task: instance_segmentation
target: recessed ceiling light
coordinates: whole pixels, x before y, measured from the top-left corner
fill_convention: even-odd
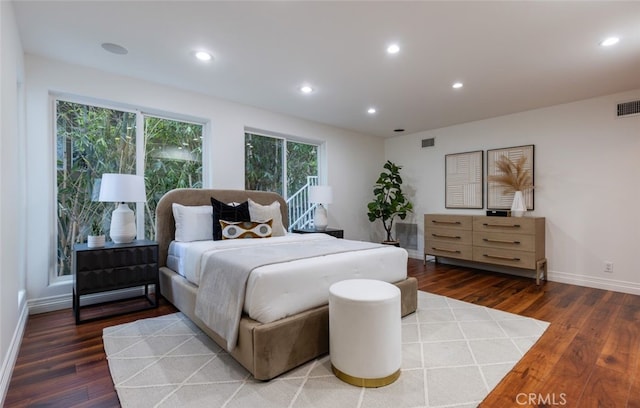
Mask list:
[[[199,60],[203,61],[207,61],[211,60],[212,56],[208,53],[204,51],[199,51],[195,53],[195,57]]]
[[[387,53],[391,54],[395,54],[399,52],[400,48],[397,44],[392,44],[387,47]]]
[[[459,82],[455,82],[452,86],[452,88],[457,89],[461,88],[463,87],[463,83]]]
[[[601,47],[602,46],[604,46],[606,47],[614,45],[618,43],[620,39],[617,37],[610,37],[600,42]]]
[[[102,48],[111,53],[119,55],[126,55],[128,52],[128,50],[122,46],[112,43],[105,43],[101,44]]]
[[[300,91],[305,94],[309,94],[309,93],[313,92],[313,88],[311,86],[307,85],[304,85],[300,87]]]
[[[371,114],[375,114],[376,113],[376,109],[372,107],[368,109],[367,112],[367,113]]]

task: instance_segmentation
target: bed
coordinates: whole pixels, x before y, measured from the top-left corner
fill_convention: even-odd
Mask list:
[[[225,203],[241,203],[248,199],[265,206],[278,201],[283,224],[288,226],[288,214],[286,202],[280,195],[268,192],[236,190],[187,189],[176,189],[165,194],[159,202],[156,211],[156,235],[159,247],[160,290],[162,295],[188,317],[219,345],[227,351],[258,380],[269,380],[312,359],[328,352],[328,307],[326,303],[279,318],[277,313],[266,320],[265,324],[262,317],[252,318],[247,311],[243,311],[237,330],[237,341],[233,348],[228,347],[226,340],[208,327],[196,314],[196,301],[198,286],[184,276],[186,272],[173,270],[179,268],[176,262],[170,261],[171,267],[167,263],[171,251],[175,254],[176,227],[173,210],[174,203],[186,206],[205,206],[211,204],[211,196]],[[402,316],[415,312],[417,305],[417,282],[415,278],[406,278],[406,263],[404,273],[394,284],[400,288],[402,297]],[[276,238],[267,238],[254,240],[235,240],[246,241],[267,242]],[[335,263],[326,270],[335,270]],[[309,237],[309,241],[320,237]],[[392,249],[380,249],[385,252]]]

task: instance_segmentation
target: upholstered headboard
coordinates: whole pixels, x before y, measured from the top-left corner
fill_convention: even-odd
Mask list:
[[[159,267],[166,266],[168,248],[175,235],[175,222],[173,214],[172,203],[178,203],[186,206],[207,205],[211,205],[211,196],[224,203],[239,202],[244,202],[249,198],[258,203],[264,205],[268,205],[275,201],[279,201],[282,217],[283,225],[288,228],[288,211],[286,202],[283,197],[276,193],[259,191],[243,190],[190,189],[175,189],[166,193],[159,201],[156,210],[156,240],[159,245]]]

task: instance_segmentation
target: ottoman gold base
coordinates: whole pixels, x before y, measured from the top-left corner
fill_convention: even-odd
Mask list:
[[[401,372],[400,369],[390,375],[386,377],[380,378],[361,378],[352,376],[341,371],[332,365],[332,370],[336,377],[345,382],[352,385],[357,386],[369,388],[375,388],[385,386],[390,384],[396,381],[399,377]]]

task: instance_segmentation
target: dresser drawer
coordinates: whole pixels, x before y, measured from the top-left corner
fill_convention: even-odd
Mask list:
[[[128,266],[98,270],[82,271],[78,271],[76,279],[76,290],[79,295],[112,290],[137,286],[156,282],[158,268],[156,263],[152,264]]]
[[[453,230],[464,230],[471,231],[473,224],[473,216],[468,216],[433,214],[425,214],[425,230],[427,231],[433,228],[445,228]]]
[[[473,246],[473,261],[514,267],[518,268],[535,269],[536,265],[535,253],[529,252],[505,249],[500,249],[485,247],[477,247]]]
[[[455,243],[431,240],[427,239],[425,243],[425,254],[436,256],[468,260],[472,259],[473,254],[471,245],[463,245]]]
[[[97,250],[90,250],[80,251],[76,253],[77,272],[85,271],[107,269],[133,265],[156,264],[158,261],[158,245],[150,245],[148,246],[141,246],[117,248],[105,248]]]
[[[473,240],[472,237],[472,231],[452,229],[450,228],[442,228],[439,227],[435,228],[429,228],[425,235],[425,239],[430,241],[434,241],[451,243],[455,243],[465,245],[471,245]]]
[[[524,251],[533,252],[535,251],[535,237],[532,235],[528,235],[515,233],[475,232],[473,234],[473,246]]]
[[[541,219],[522,217],[497,217],[475,216],[473,222],[473,232],[496,232],[520,234],[528,234],[532,235],[536,233],[536,223]]]

